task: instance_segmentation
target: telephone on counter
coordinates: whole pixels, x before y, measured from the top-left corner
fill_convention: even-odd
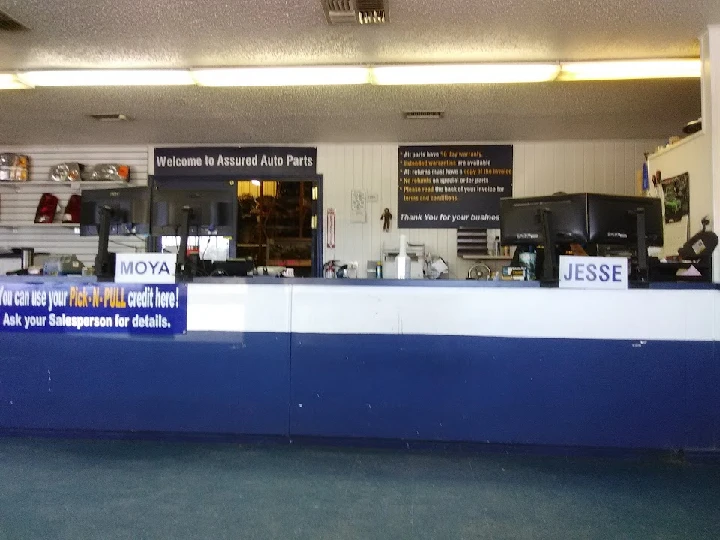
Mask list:
[[[678,255],[663,260],[651,259],[651,281],[701,281],[710,282],[712,278],[712,255],[718,244],[718,235],[707,229],[710,223],[709,218],[705,217],[702,220],[702,230],[689,239],[678,251]]]
[[[696,234],[691,238],[679,249],[678,254],[683,260],[694,261],[709,265],[711,261],[712,254],[718,245],[718,236],[714,232],[706,230],[711,221],[705,216],[702,220],[702,230]]]

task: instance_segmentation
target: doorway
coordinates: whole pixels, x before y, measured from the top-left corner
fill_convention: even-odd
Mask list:
[[[237,181],[238,207],[238,223],[236,239],[236,256],[240,258],[251,258],[257,267],[284,267],[290,269],[296,277],[310,277],[317,276],[323,262],[317,257],[318,247],[318,225],[319,186],[317,180],[292,179],[246,179]]]
[[[200,192],[212,185],[223,186],[237,196],[237,211],[233,236],[207,235],[203,237],[191,236],[188,241],[188,254],[198,256],[202,260],[251,259],[255,267],[284,267],[292,270],[295,277],[321,277],[323,264],[322,257],[322,221],[318,217],[322,211],[322,175],[308,177],[292,178],[242,178],[222,176],[212,177],[175,177],[161,179],[150,178],[151,191],[161,186],[167,189],[193,190]],[[176,253],[181,240],[176,236],[164,236],[156,240],[155,250],[165,252]]]

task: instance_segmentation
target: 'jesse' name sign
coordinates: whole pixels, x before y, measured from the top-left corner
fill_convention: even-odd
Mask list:
[[[626,258],[607,257],[560,256],[560,279],[559,284],[560,288],[587,289],[628,289],[628,262]]]

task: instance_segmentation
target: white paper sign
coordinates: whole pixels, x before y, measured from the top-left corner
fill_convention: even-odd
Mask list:
[[[173,254],[157,253],[134,253],[130,254],[117,254],[115,268],[115,283],[141,283],[152,284],[175,283],[175,273],[177,256]]]
[[[366,222],[366,211],[367,205],[366,192],[362,190],[351,190],[351,209],[353,221],[362,223]]]
[[[560,279],[559,284],[560,288],[589,289],[628,289],[628,259],[618,257],[593,257],[571,256],[561,256],[559,268],[560,272]]]

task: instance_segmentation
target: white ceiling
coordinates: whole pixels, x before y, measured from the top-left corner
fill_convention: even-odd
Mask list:
[[[32,29],[24,34],[0,33],[0,70],[61,67],[176,67],[226,65],[279,65],[353,63],[545,60],[698,56],[697,37],[709,23],[720,23],[720,2],[714,0],[663,1],[659,0],[441,0],[390,0],[390,22],[382,26],[328,27],[319,0],[232,1],[228,0],[0,0],[1,9]],[[700,114],[699,81],[649,81],[612,83],[554,83],[534,85],[469,86],[258,89],[168,88],[58,89],[0,92],[0,144],[216,142],[422,141],[445,140],[507,140],[573,138],[668,137]],[[85,114],[123,112],[136,119],[131,123],[112,125],[92,123]],[[447,111],[443,121],[404,121],[400,112],[414,109]]]

